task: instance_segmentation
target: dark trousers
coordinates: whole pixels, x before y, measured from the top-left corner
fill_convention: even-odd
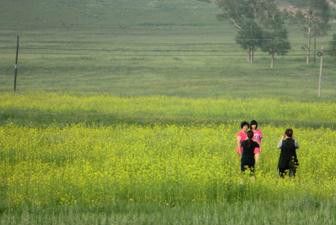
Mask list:
[[[246,170],[250,170],[250,173],[253,174],[255,173],[255,164],[253,163],[254,164],[250,163],[251,164],[243,163],[242,161],[241,166],[241,171],[242,173],[246,171]]]
[[[281,178],[284,178],[288,173],[289,177],[295,177],[296,173],[296,168],[295,167],[287,169],[279,168],[279,174]]]
[[[282,178],[284,178],[288,173],[289,177],[295,177],[298,165],[299,165],[298,160],[296,157],[297,156],[293,156],[291,160],[288,162],[285,161],[284,165],[279,163],[279,176]]]

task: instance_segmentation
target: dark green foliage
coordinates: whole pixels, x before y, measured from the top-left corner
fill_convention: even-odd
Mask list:
[[[328,1],[326,0],[309,0],[309,5],[313,18],[312,26],[313,36],[324,36],[330,28],[329,22],[330,20],[331,12]]]
[[[333,34],[332,41],[330,41],[329,51],[328,49],[328,51],[331,56],[335,56],[336,58],[336,34]]]
[[[242,25],[242,29],[238,31],[236,39],[236,41],[243,49],[247,50],[251,48],[251,49],[255,50],[259,47],[260,47],[262,40],[261,42],[262,36],[262,31],[261,29],[256,22],[246,20]]]
[[[261,44],[261,50],[267,53],[272,56],[271,64],[271,68],[273,68],[274,63],[274,59],[276,55],[283,55],[287,54],[291,47],[290,48],[290,43],[288,39],[288,34],[283,20],[280,14],[279,14],[268,20],[270,21],[269,25],[269,29],[265,30],[263,33],[263,41]]]
[[[237,1],[231,0],[221,0],[217,2],[219,6],[223,11],[223,17],[227,17],[238,30],[236,41],[244,50],[248,50],[249,62],[253,62],[254,53],[258,47],[272,56],[272,63],[271,67],[273,67],[274,55],[283,55],[287,53],[290,48],[290,45],[288,40],[286,27],[275,2],[276,1],[254,0],[241,0]]]
[[[278,29],[280,30],[268,31],[264,31],[263,36],[264,40],[261,47],[262,50],[270,54],[270,55],[274,54],[275,55],[285,55],[290,49],[290,44],[287,37],[287,31],[284,29]]]

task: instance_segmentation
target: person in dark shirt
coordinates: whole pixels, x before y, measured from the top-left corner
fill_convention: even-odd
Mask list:
[[[250,170],[251,174],[254,174],[255,170],[255,154],[260,151],[259,150],[260,147],[258,143],[254,141],[253,140],[254,133],[252,130],[248,130],[250,131],[247,131],[247,135],[248,139],[242,142],[241,146],[242,148],[241,167],[241,171],[244,172],[248,169]]]
[[[291,177],[295,177],[297,167],[299,165],[296,151],[299,147],[298,143],[293,137],[293,129],[290,128],[286,130],[284,135],[280,141],[277,147],[281,150],[279,159],[278,168],[280,177],[284,178],[287,173],[289,172],[289,176]]]

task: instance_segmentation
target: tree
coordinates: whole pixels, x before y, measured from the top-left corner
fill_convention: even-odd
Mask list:
[[[317,20],[313,22],[312,30],[312,34],[314,41],[313,49],[314,59],[314,63],[316,62],[317,48],[317,39],[320,37],[327,35],[327,33],[330,28],[329,22],[331,17],[330,10],[330,4],[328,0],[315,0],[313,1],[311,0],[316,12]]]
[[[330,46],[328,51],[329,53],[329,55],[336,57],[336,34],[333,34],[333,37],[331,43],[330,41]]]
[[[257,48],[261,47],[262,42],[262,38],[263,28],[268,22],[267,20],[272,17],[273,13],[278,11],[277,7],[274,0],[216,0],[217,5],[221,8],[223,13],[218,18],[227,18],[233,25],[237,30],[236,42],[245,50],[247,50],[248,58],[248,62],[253,63],[254,59],[254,55]]]
[[[329,23],[330,17],[330,8],[328,0],[307,0],[305,5],[307,9],[299,10],[296,16],[296,18],[300,21],[303,26],[304,34],[305,32],[305,36],[307,43],[303,46],[306,51],[306,63],[309,64],[311,56],[311,43],[312,37],[314,40],[314,46],[313,51],[316,56],[317,39],[318,37],[326,35],[328,30],[330,29]]]
[[[255,7],[255,0],[217,0],[216,2],[218,6],[223,10],[223,14],[218,15],[218,18],[227,18],[233,25],[237,29],[238,33],[236,39],[236,41],[243,49],[248,50],[248,62],[253,64],[254,58],[254,52],[258,46],[256,45],[256,41],[255,32],[253,32],[252,28],[256,28],[257,26],[255,13],[253,12]]]
[[[260,27],[253,21],[250,21],[246,20],[245,22],[241,24],[241,28],[238,32],[236,38],[236,42],[245,50],[247,50],[248,58],[248,62],[252,64],[253,64],[254,60],[254,54],[257,48],[261,47],[262,37],[262,31]]]
[[[259,48],[271,55],[271,67],[273,68],[276,55],[284,55],[289,51],[290,47],[287,31],[284,24],[284,20],[280,15],[280,11],[277,6],[275,0],[200,0],[198,1],[215,2],[219,7],[223,13],[217,16],[220,19],[227,18],[237,30],[236,42],[245,50],[247,50],[248,58],[248,63],[253,63],[255,51]]]
[[[261,50],[268,53],[271,57],[271,64],[270,66],[273,70],[274,66],[275,56],[278,55],[283,55],[287,54],[291,47],[290,48],[290,43],[288,40],[288,35],[287,31],[285,27],[284,21],[280,14],[276,14],[272,18],[268,20],[268,29],[264,30],[263,33],[263,41],[261,44]]]

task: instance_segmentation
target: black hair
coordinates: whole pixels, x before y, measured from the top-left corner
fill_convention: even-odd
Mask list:
[[[285,134],[287,137],[292,138],[293,136],[293,129],[289,128],[287,130],[286,128]]]
[[[253,138],[254,134],[255,133],[251,130],[248,130],[247,133],[248,138],[251,139]]]
[[[251,127],[252,125],[256,125],[256,128],[258,128],[258,122],[256,120],[252,120],[250,123]]]
[[[242,123],[241,121],[241,128],[242,128],[247,125],[249,129],[250,125],[247,121],[243,121]]]

